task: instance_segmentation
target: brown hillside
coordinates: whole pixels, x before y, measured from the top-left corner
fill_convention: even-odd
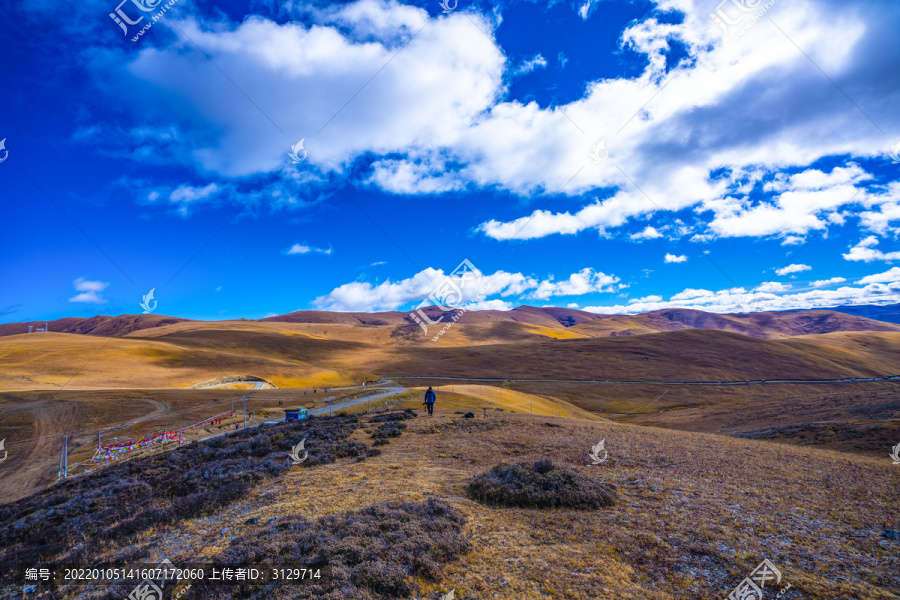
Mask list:
[[[832,311],[794,311],[739,314],[718,314],[686,309],[668,309],[631,316],[614,315],[604,320],[586,321],[574,327],[574,331],[595,336],[618,335],[638,335],[655,332],[689,329],[706,329],[731,332],[763,339],[779,338],[789,336],[829,333],[843,331],[900,331],[898,325]]]
[[[142,533],[138,546],[147,557],[167,556],[177,565],[214,561],[231,543],[252,542],[261,535],[257,524],[327,519],[385,502],[437,499],[450,504],[464,516],[465,552],[434,563],[432,578],[409,578],[416,592],[405,597],[437,598],[453,590],[459,600],[541,598],[651,600],[711,600],[723,598],[766,558],[773,562],[784,578],[775,590],[791,585],[784,599],[896,600],[900,595],[895,542],[881,536],[883,524],[900,501],[897,472],[888,461],[711,435],[654,429],[580,419],[494,413],[468,420],[439,409],[435,418],[421,416],[405,421],[403,433],[382,447],[382,452],[361,462],[344,461],[289,469],[279,476],[253,482],[240,500],[219,506],[200,517],[189,516],[153,526]],[[473,478],[498,464],[549,461],[615,488],[615,505],[594,510],[501,508],[472,500],[466,489]],[[103,545],[111,564],[124,564],[135,545]],[[592,467],[586,457],[591,446],[604,439],[609,460]],[[365,539],[330,540],[324,534],[316,539],[330,548],[362,548]],[[372,436],[359,427],[351,437],[358,444],[373,444]],[[278,450],[287,450],[293,440],[272,440]],[[384,553],[385,569],[393,567],[394,553]],[[382,529],[402,533],[404,523]],[[175,467],[158,459],[156,469]],[[11,585],[3,591],[13,596],[19,590]]]
[[[189,321],[185,319],[153,314],[142,314],[140,315],[131,315],[109,316],[101,315],[89,318],[77,318],[71,317],[47,322],[49,332],[119,337],[135,331],[158,327],[176,323]],[[44,327],[45,322],[34,321],[30,322],[0,324],[0,336],[16,335],[28,332],[28,326],[33,325],[35,330]]]

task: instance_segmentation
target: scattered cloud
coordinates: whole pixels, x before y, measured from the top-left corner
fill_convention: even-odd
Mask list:
[[[893,267],[888,271],[863,277],[856,283],[860,284],[883,283],[891,283],[900,281],[900,267]]]
[[[75,291],[79,293],[68,299],[69,302],[96,304],[104,304],[109,301],[101,296],[103,292],[109,285],[109,282],[95,281],[88,280],[82,277],[78,277],[73,283]]]
[[[797,236],[789,235],[782,240],[781,245],[798,245],[805,242],[805,238],[801,236]]]
[[[880,242],[876,236],[869,236],[862,240],[855,246],[851,248],[849,252],[842,255],[845,260],[869,262],[877,260],[891,261],[900,259],[900,251],[895,251],[886,253],[874,248]]]
[[[823,280],[819,280],[810,282],[810,286],[815,287],[824,287],[840,283],[846,282],[846,279],[843,277],[833,277],[828,279]]]
[[[493,310],[508,311],[516,307],[512,303],[498,299],[493,299],[491,300],[477,301],[466,304],[465,308],[468,310]]]
[[[663,297],[659,295],[651,295],[640,298],[632,299],[628,301],[629,304],[642,303],[648,303],[661,302],[663,299]]]
[[[778,282],[766,282],[754,288],[754,291],[765,292],[774,292],[772,293],[785,292],[793,287],[789,284],[785,284]]]
[[[672,308],[685,308],[723,314],[746,312],[748,305],[754,311],[780,311],[813,308],[829,308],[843,305],[866,304],[886,304],[900,302],[900,281],[889,284],[875,283],[860,287],[846,286],[831,290],[819,289],[808,291],[781,294],[757,290],[750,292],[741,287],[713,291],[707,290],[688,289],[665,300],[651,300],[624,305],[584,307],[583,310],[600,314],[634,314]]]
[[[682,263],[688,261],[688,257],[685,255],[675,255],[667,253],[664,258],[664,263]]]
[[[304,244],[295,244],[285,252],[287,255],[306,254],[323,254],[328,255],[332,254],[333,250],[331,246],[327,248],[318,248]]]
[[[516,74],[527,74],[539,68],[546,68],[548,64],[546,60],[541,54],[538,54],[533,57],[523,62],[516,70]]]
[[[774,272],[779,276],[783,276],[788,274],[801,272],[811,270],[812,268],[811,266],[803,264],[792,264],[778,269]]]
[[[630,235],[631,240],[645,240],[656,239],[662,237],[662,234],[658,230],[651,226],[648,226],[640,232]]]
[[[487,218],[478,230],[498,240],[535,238],[594,229],[602,232],[654,214],[691,209],[698,219],[696,234],[708,237],[773,237],[790,246],[859,214],[861,227],[883,236],[900,217],[900,187],[879,184],[859,163],[879,153],[885,142],[876,127],[859,128],[859,114],[839,103],[821,101],[821,83],[802,54],[784,58],[784,36],[775,26],[754,27],[741,44],[726,43],[710,19],[706,0],[658,0],[657,9],[682,13],[678,22],[658,18],[656,10],[622,25],[617,49],[637,54],[644,67],[638,72],[586,81],[581,96],[551,107],[508,97],[509,74],[548,65],[542,54],[516,65],[494,42],[500,18],[471,9],[431,20],[426,9],[387,0],[360,0],[326,8],[307,8],[307,21],[278,22],[255,14],[234,23],[222,18],[208,24],[186,16],[177,25],[210,56],[184,52],[176,45],[122,56],[128,78],[104,81],[104,91],[145,120],[141,91],[149,84],[182,105],[182,111],[162,111],[140,130],[125,132],[136,143],[147,143],[146,131],[174,132],[171,161],[228,178],[272,174],[284,166],[286,147],[276,127],[259,128],[258,118],[233,118],[256,110],[240,95],[219,94],[220,68],[267,100],[266,111],[284,130],[306,132],[329,126],[308,141],[310,171],[356,176],[385,191],[400,194],[435,194],[464,189],[502,189],[528,197],[554,190],[583,200],[580,207],[560,213],[538,211],[505,221]],[[799,0],[772,8],[813,60],[847,89],[858,90],[853,99],[861,105],[900,105],[900,91],[891,78],[872,75],[898,59],[898,49],[876,48],[874,40],[892,39],[897,9],[862,10],[847,2]],[[167,191],[170,201],[185,207],[226,193],[221,183]],[[596,140],[585,141],[583,132],[610,132],[609,151],[616,160],[577,171]],[[332,106],[341,106],[361,82],[391,59],[391,64],[366,89],[367,102],[351,102],[333,122]],[[900,115],[883,110],[878,123],[883,130],[900,130]],[[579,0],[575,8],[583,20],[595,12],[601,0]],[[827,157],[842,157],[828,168],[810,166]],[[676,65],[669,60],[675,48],[687,56]],[[555,61],[563,68],[568,58],[560,52]],[[779,118],[771,118],[771,106],[780,106]],[[839,53],[832,46],[836,38],[844,40]],[[626,175],[613,164],[628,165]],[[610,134],[627,123],[622,135]]]
[[[524,297],[543,300],[553,297],[615,291],[623,287],[618,277],[608,275],[590,268],[586,268],[570,275],[567,279],[557,281],[552,277],[542,280],[520,273],[511,273],[500,270],[474,279],[452,278],[451,283],[462,292],[461,306],[486,306],[492,296],[511,297]],[[346,312],[361,311],[396,310],[403,306],[428,300],[434,291],[446,283],[444,271],[437,269],[427,268],[411,277],[397,281],[388,280],[379,284],[357,281],[343,284],[313,302],[320,309]],[[501,306],[496,302],[490,306]]]
[[[595,292],[612,292],[618,289],[619,278],[589,268],[585,268],[578,272],[571,275],[568,279],[557,282],[551,277],[541,282],[536,289],[528,297],[535,299],[546,299],[557,296],[565,296],[582,295]]]
[[[584,20],[588,19],[588,18],[593,11],[595,7],[599,4],[600,0],[586,0],[578,9],[577,11],[580,17]]]

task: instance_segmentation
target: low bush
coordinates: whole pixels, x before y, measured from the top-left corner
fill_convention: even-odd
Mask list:
[[[300,465],[304,468],[345,458],[365,459],[371,449],[364,443],[348,439],[359,425],[357,416],[316,418],[239,431],[204,442],[185,445],[170,451],[111,465],[88,475],[65,481],[42,492],[0,507],[0,573],[12,572],[15,565],[60,562],[90,564],[93,552],[99,553],[112,544],[127,544],[142,532],[154,527],[169,525],[180,520],[214,513],[244,496],[263,481],[280,475],[294,466],[287,453],[304,438],[309,459]],[[91,539],[98,540],[89,546],[84,542]]]
[[[421,503],[393,502],[312,520],[293,515],[264,526],[249,529],[215,559],[216,563],[237,567],[263,564],[275,566],[281,564],[321,570],[322,577],[287,586],[280,581],[264,585],[258,584],[239,589],[222,586],[209,586],[190,593],[197,600],[215,600],[240,597],[274,599],[352,599],[363,600],[407,598],[413,594],[416,579],[436,581],[442,564],[454,560],[472,548],[463,534],[465,518],[459,511],[439,499],[430,499]]]
[[[370,418],[368,423],[381,423],[391,421],[401,421],[416,418],[416,413],[411,409],[406,409],[399,412],[391,412],[377,415]]]
[[[614,506],[617,497],[614,486],[601,483],[574,470],[554,465],[550,460],[534,462],[524,462],[512,465],[500,464],[474,478],[466,489],[470,497],[485,504],[528,508],[560,508],[593,509]]]

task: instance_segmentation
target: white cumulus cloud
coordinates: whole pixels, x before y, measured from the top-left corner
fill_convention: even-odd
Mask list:
[[[305,244],[294,243],[289,249],[284,252],[289,255],[304,254],[321,254],[330,255],[334,251],[330,244],[328,248],[319,248]]]
[[[109,285],[107,282],[87,280],[81,276],[72,282],[75,290],[79,293],[68,299],[69,302],[97,304],[104,304],[109,301],[101,296],[103,292]]]
[[[883,283],[891,283],[900,281],[900,267],[893,267],[888,271],[863,277],[856,283],[860,284]]]
[[[823,280],[819,280],[810,282],[810,286],[815,287],[823,287],[846,282],[846,278],[842,277],[834,277],[827,279]]]
[[[811,266],[803,264],[792,264],[784,267],[780,268],[775,271],[778,276],[783,276],[788,274],[801,272],[811,270],[812,268]]]
[[[851,248],[849,252],[842,255],[845,260],[869,262],[877,260],[887,261],[891,261],[900,259],[900,251],[884,252],[873,247],[878,245],[879,241],[876,236],[868,236],[857,244]]]

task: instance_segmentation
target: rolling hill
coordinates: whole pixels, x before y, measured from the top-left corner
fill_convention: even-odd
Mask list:
[[[843,331],[900,331],[900,324],[875,320],[864,315],[869,308],[874,315],[881,308],[890,317],[890,307],[854,307],[860,314],[837,311],[795,311],[736,314],[719,314],[687,309],[669,309],[634,315],[603,315],[567,308],[522,306],[508,311],[491,310],[465,311],[455,324],[495,329],[515,336],[517,332],[534,333],[540,330],[528,329],[528,325],[549,330],[568,330],[572,336],[596,337],[634,335],[686,329],[706,329],[732,332],[762,339]],[[97,316],[85,319],[66,318],[48,322],[48,330],[52,332],[114,337],[154,335],[149,330],[180,324],[219,328],[249,323],[293,324],[335,326],[358,326],[374,328],[392,328],[391,342],[398,343],[429,339],[426,334],[417,335],[420,327],[410,313],[396,311],[372,313],[312,311],[299,311],[257,320],[243,319],[232,321],[198,321],[152,314],[141,315]],[[29,324],[41,329],[44,322],[25,322],[0,325],[0,337],[27,333]],[[438,307],[431,306],[422,309],[433,322],[448,314]],[[513,323],[524,327],[510,327],[497,329],[501,323]]]

